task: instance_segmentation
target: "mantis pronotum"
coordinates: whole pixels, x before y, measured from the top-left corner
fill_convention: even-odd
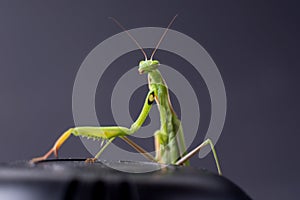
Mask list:
[[[62,134],[55,143],[54,145],[44,156],[35,158],[30,161],[37,162],[47,159],[51,154],[58,155],[58,150],[61,146],[71,135],[106,140],[106,143],[95,156],[93,159],[87,159],[86,162],[92,162],[99,158],[101,154],[115,138],[119,137],[148,159],[155,162],[166,164],[183,165],[187,165],[189,164],[188,160],[202,148],[207,145],[211,147],[218,171],[221,175],[221,170],[219,164],[217,155],[213,144],[210,139],[205,140],[205,141],[189,153],[187,153],[181,122],[174,111],[170,100],[168,88],[158,68],[160,64],[158,60],[152,60],[155,53],[177,15],[176,15],[168,25],[153,51],[149,60],[144,50],[131,34],[115,19],[111,18],[118,26],[122,28],[138,47],[144,55],[145,60],[140,61],[138,70],[140,74],[148,73],[148,83],[149,91],[147,95],[141,112],[138,118],[129,128],[117,126],[103,127],[77,127],[71,128]],[[154,158],[153,156],[127,137],[127,136],[135,133],[141,127],[149,113],[154,101],[157,103],[160,114],[160,119],[161,127],[154,134],[156,156]]]

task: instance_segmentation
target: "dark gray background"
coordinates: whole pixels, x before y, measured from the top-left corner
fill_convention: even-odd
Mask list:
[[[25,1],[0,1],[0,120],[1,127],[0,156],[1,162],[29,159],[43,153],[50,147],[63,130],[73,125],[71,101],[73,83],[78,69],[86,55],[100,42],[121,31],[108,17],[113,16],[120,20],[128,29],[146,26],[165,27],[175,14],[180,13],[172,29],[185,33],[199,42],[210,54],[219,68],[225,84],[228,100],[228,109],[225,127],[216,147],[218,151],[224,175],[236,183],[255,199],[298,199],[300,186],[299,177],[300,162],[297,145],[299,141],[299,77],[299,6],[296,2],[288,1],[264,3],[260,1],[163,1],[109,1],[105,2],[95,1],[49,1],[45,2],[29,0]],[[78,138],[73,137],[63,146],[60,156],[65,157],[90,157]],[[142,57],[138,51],[115,62],[119,65],[135,66]],[[201,161],[197,158],[192,159],[192,165],[215,170],[211,155]],[[156,57],[171,65],[175,56],[165,55],[165,52],[158,52]],[[106,84],[113,78],[113,73],[107,73]],[[97,104],[97,108],[103,106],[109,106]],[[209,108],[208,99],[206,103]]]

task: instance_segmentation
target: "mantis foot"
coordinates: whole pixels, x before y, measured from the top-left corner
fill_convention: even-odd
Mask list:
[[[85,161],[85,163],[87,163],[91,164],[96,162],[97,160],[97,158],[87,158]]]

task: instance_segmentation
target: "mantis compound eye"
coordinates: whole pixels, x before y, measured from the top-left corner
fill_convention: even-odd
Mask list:
[[[139,66],[143,65],[145,62],[144,60],[143,60],[139,62]]]
[[[151,64],[154,65],[159,65],[160,64],[158,60],[153,60]]]

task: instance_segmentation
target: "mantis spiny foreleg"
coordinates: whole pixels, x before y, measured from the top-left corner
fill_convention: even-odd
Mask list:
[[[134,133],[141,127],[149,113],[151,108],[154,101],[154,91],[149,91],[145,101],[144,105],[140,114],[137,120],[131,125],[130,129],[123,127],[118,126],[106,127],[77,127],[69,129],[61,135],[50,150],[43,156],[31,159],[31,162],[38,162],[47,159],[53,153],[57,158],[59,149],[62,145],[71,135],[78,136],[86,137],[96,139],[103,139],[108,141],[100,150],[95,156],[96,160],[101,154],[111,143],[116,137],[120,137],[147,158],[151,160],[156,160],[152,156],[139,146],[129,139],[124,136],[130,135]]]

